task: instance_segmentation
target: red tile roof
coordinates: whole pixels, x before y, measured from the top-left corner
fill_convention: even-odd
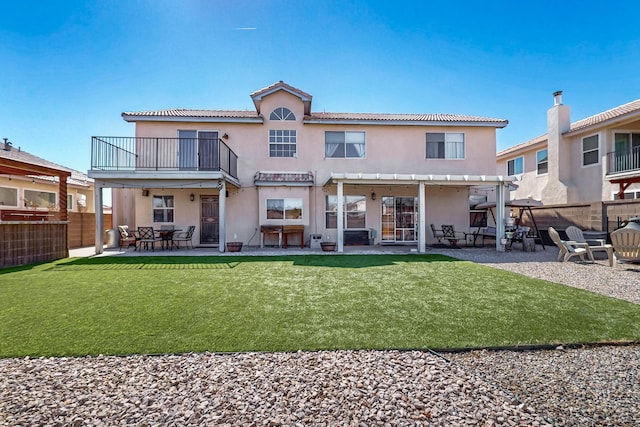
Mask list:
[[[305,119],[307,122],[320,121],[347,121],[370,122],[390,122],[409,123],[414,122],[422,124],[429,123],[467,123],[492,124],[498,127],[503,127],[507,125],[508,121],[504,119],[481,117],[477,116],[453,114],[392,114],[370,113],[340,113],[322,112],[320,113],[313,113]]]

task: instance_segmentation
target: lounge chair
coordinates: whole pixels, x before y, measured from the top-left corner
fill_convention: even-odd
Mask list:
[[[185,242],[185,247],[191,246],[193,250],[192,238],[196,227],[194,226],[189,226],[187,230],[188,231],[174,233],[173,237],[173,241],[178,249],[180,248],[180,242]]]
[[[549,236],[559,249],[559,252],[557,260],[564,262],[576,256],[578,256],[584,262],[586,254],[593,263],[593,257],[588,244],[572,241],[566,241],[561,239],[557,231],[553,227],[549,227],[548,230]]]
[[[138,227],[138,234],[139,238],[137,242],[137,248],[142,249],[143,244],[146,249],[148,249],[150,244],[152,250],[155,251],[155,242],[162,242],[162,238],[157,235],[152,227]]]
[[[632,228],[626,227],[614,231],[610,234],[613,248],[614,250],[616,259],[624,261],[636,262],[640,262],[640,230]]]
[[[613,246],[609,244],[606,244],[606,240],[602,239],[596,239],[586,240],[581,229],[575,226],[569,226],[565,231],[569,240],[581,243],[586,243],[592,253],[598,251],[606,251],[610,266],[613,266],[614,263]]]
[[[117,226],[119,233],[120,238],[119,245],[119,250],[122,250],[123,245],[124,246],[128,247],[132,246],[136,247],[138,238],[135,231],[129,231],[128,225],[121,225]]]

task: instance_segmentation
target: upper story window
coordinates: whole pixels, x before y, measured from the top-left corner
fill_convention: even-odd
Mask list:
[[[288,198],[284,199],[267,199],[266,204],[267,214],[266,218],[269,219],[294,220],[302,219],[302,213],[303,203],[302,199],[296,198]]]
[[[364,158],[366,153],[365,146],[365,132],[355,131],[325,131],[325,158]]]
[[[582,140],[583,166],[585,166],[599,163],[599,142],[598,135],[593,135]]]
[[[18,192],[16,188],[4,187],[0,187],[0,206],[18,207]]]
[[[287,108],[283,107],[279,107],[272,111],[270,115],[270,120],[290,120],[294,121],[296,120],[295,116],[292,111]]]
[[[521,156],[514,159],[509,160],[507,163],[507,175],[516,175],[523,174],[523,157]]]
[[[269,130],[269,157],[297,157],[297,137],[296,130]]]
[[[536,155],[537,169],[537,173],[538,175],[547,174],[548,172],[548,151],[549,150],[545,149],[537,152]]]
[[[465,154],[464,143],[464,133],[426,133],[426,158],[431,159],[464,159]]]
[[[163,195],[159,196],[155,195],[153,197],[153,222],[174,222],[174,196],[170,195]]]

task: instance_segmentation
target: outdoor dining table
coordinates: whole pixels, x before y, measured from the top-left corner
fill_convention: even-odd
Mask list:
[[[158,236],[162,239],[161,244],[162,249],[172,249],[173,247],[173,236],[175,232],[183,231],[180,229],[159,229],[158,231],[157,229]]]

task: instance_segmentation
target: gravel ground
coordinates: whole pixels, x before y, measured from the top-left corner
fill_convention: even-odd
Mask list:
[[[0,425],[364,425],[548,425],[573,426],[610,425],[631,426],[640,424],[640,345],[535,351],[478,351],[439,355],[430,352],[358,351],[228,354],[200,354],[153,356],[16,359],[0,359]],[[465,248],[460,250],[438,249],[434,251],[640,303],[640,266],[618,264],[613,269],[602,259],[593,264],[555,262],[556,248],[533,253],[511,252],[502,254],[489,250]]]

